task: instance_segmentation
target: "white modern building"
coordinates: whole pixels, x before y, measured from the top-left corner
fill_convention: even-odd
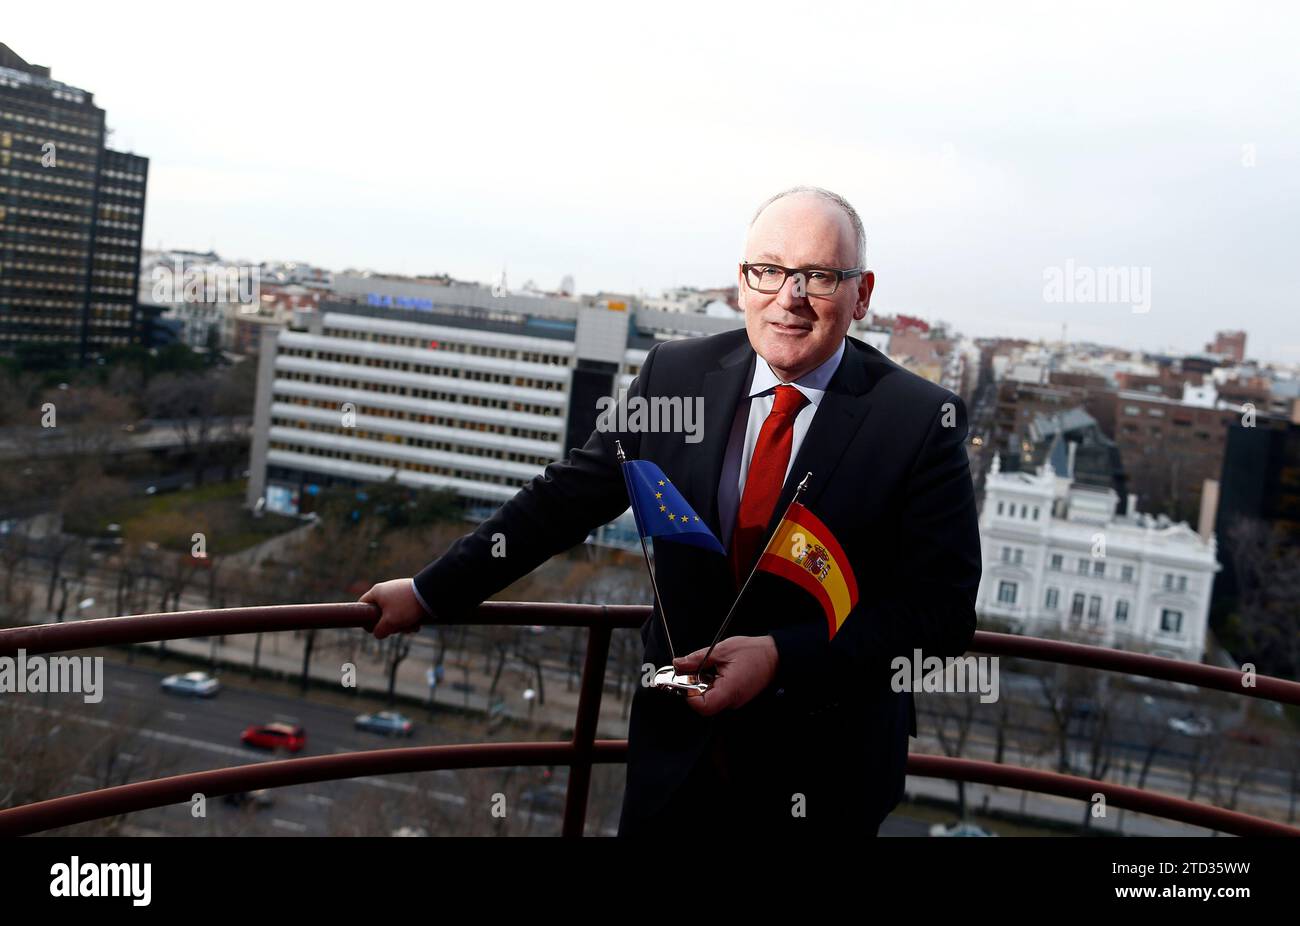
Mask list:
[[[322,301],[318,312],[297,312],[290,326],[267,326],[262,333],[247,504],[293,515],[311,510],[314,496],[332,485],[356,487],[389,479],[414,487],[455,490],[470,517],[485,517],[548,465],[588,439],[603,397],[614,397],[631,382],[656,340],[719,332],[743,325],[743,319],[641,309],[630,312],[622,303],[592,306],[566,299],[497,295],[485,288],[387,279],[356,280],[335,276],[335,301]],[[595,541],[639,549],[631,513],[598,532]]]
[[[1076,483],[1069,474],[1060,477],[1049,462],[1032,473],[1003,471],[996,455],[986,481],[980,528],[983,553],[983,572],[976,605],[980,617],[1004,620],[1014,632],[1075,640],[1192,661],[1203,659],[1212,582],[1218,567],[1214,535],[1204,538],[1184,522],[1173,523],[1163,516],[1136,513],[1136,497],[1129,496],[1128,514],[1118,515],[1119,497],[1115,490]]]

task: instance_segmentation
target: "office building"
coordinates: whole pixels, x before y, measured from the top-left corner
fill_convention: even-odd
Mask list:
[[[92,93],[53,80],[47,67],[31,65],[7,47],[0,44],[0,352],[11,355],[21,343],[44,349],[50,354],[63,353],[68,362],[83,364],[115,348],[141,342],[142,333],[136,297],[149,160],[106,147],[105,111],[94,104]]]
[[[548,465],[584,443],[596,425],[601,399],[629,386],[650,348],[659,339],[716,333],[743,325],[743,318],[629,307],[618,300],[592,305],[570,299],[494,294],[486,287],[336,273],[330,296],[316,310],[295,312],[291,325],[263,327],[247,504],[287,513],[307,513],[322,489],[335,485],[358,486],[395,477],[405,486],[455,490],[470,517],[487,516]],[[629,514],[598,532],[596,541],[634,547],[637,536]]]

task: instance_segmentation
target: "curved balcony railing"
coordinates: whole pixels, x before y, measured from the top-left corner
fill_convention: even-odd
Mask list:
[[[651,614],[650,606],[590,605],[487,601],[464,624],[481,625],[587,627],[588,640],[573,734],[569,742],[481,744],[396,748],[280,760],[168,777],[77,794],[0,810],[0,835],[23,835],[190,800],[195,793],[216,796],[234,792],[364,776],[452,769],[567,765],[571,769],[561,832],[567,836],[583,835],[592,764],[626,761],[627,740],[597,740],[595,736],[612,629],[639,627]],[[356,603],[271,606],[142,615],[0,629],[0,656],[15,656],[19,650],[35,655],[105,646],[222,635],[319,629],[372,628],[379,617],[375,605]],[[1017,788],[1087,801],[1100,790],[1110,805],[1241,836],[1300,836],[1300,828],[1235,811],[1093,779],[977,760],[910,754],[907,774]],[[970,652],[1029,659],[1162,679],[1272,701],[1300,705],[1300,683],[1257,675],[1253,687],[1243,687],[1241,674],[1232,670],[1086,645],[981,631],[976,633]]]

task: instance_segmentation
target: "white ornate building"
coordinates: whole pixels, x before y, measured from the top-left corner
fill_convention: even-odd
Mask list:
[[[980,526],[983,555],[983,572],[976,605],[980,617],[1006,620],[1016,632],[1082,640],[1100,645],[1195,661],[1203,659],[1211,588],[1218,566],[1215,538],[1203,538],[1184,522],[1173,523],[1163,515],[1136,514],[1136,497],[1129,495],[1129,514],[1117,515],[1119,496],[1114,490],[1076,483],[1068,476],[1059,476],[1049,462],[1033,473],[1003,473],[997,455],[987,477]]]

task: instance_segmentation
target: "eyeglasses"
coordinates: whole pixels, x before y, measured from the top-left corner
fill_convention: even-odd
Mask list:
[[[766,294],[779,293],[791,275],[796,275],[796,295],[828,296],[834,294],[843,279],[859,276],[866,272],[865,268],[846,269],[820,268],[795,269],[767,263],[745,263],[740,265],[747,284],[753,290]],[[801,284],[803,292],[798,292]]]

